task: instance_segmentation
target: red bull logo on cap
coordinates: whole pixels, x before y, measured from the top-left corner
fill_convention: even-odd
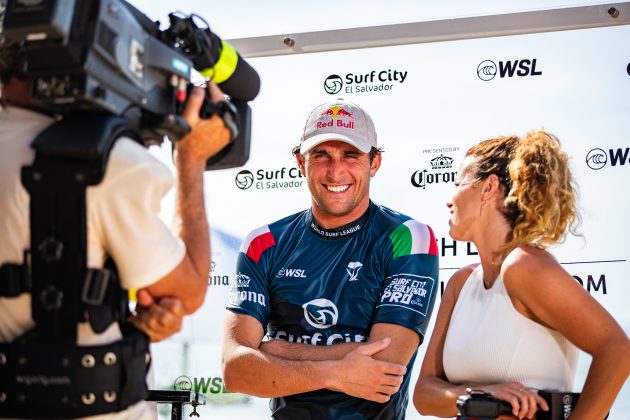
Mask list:
[[[352,113],[347,111],[341,107],[339,106],[334,106],[330,108],[329,108],[320,115],[323,116],[330,116],[333,118],[337,118],[345,116],[350,118],[354,118]]]
[[[323,117],[330,116],[332,119],[329,121],[318,121],[316,124],[316,128],[319,129],[327,127],[333,127],[333,126],[346,128],[350,129],[354,129],[354,121],[348,119],[353,119],[353,113],[346,110],[339,106],[333,106],[324,111],[321,115]]]

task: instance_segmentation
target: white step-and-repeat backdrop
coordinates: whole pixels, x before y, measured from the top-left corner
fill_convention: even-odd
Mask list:
[[[440,280],[442,287],[457,268],[478,260],[473,246],[448,237],[448,212],[445,204],[454,190],[453,183],[466,149],[478,141],[499,135],[524,134],[527,130],[543,128],[556,134],[572,160],[572,167],[579,186],[582,216],[581,237],[569,237],[564,244],[551,250],[567,271],[615,316],[626,332],[630,332],[630,247],[627,242],[630,235],[630,60],[630,26],[492,38],[250,59],[262,78],[262,91],[253,104],[253,127],[251,157],[245,167],[206,173],[207,210],[212,227],[212,269],[206,301],[200,310],[186,320],[184,331],[154,348],[156,389],[192,389],[205,393],[209,405],[199,408],[202,417],[216,419],[268,419],[267,400],[226,392],[221,376],[220,347],[224,310],[234,278],[235,263],[240,242],[251,229],[309,207],[309,193],[290,152],[298,143],[308,112],[317,104],[339,97],[356,102],[372,115],[384,153],[382,167],[371,183],[371,199],[433,226],[441,258]],[[610,420],[630,419],[630,382],[626,384],[612,410]],[[588,368],[588,356],[582,356],[574,390],[580,390]],[[413,374],[412,388],[426,348],[421,346]],[[164,203],[165,217],[171,217],[173,196]],[[421,418],[410,403],[408,419]],[[168,162],[170,152],[156,152]],[[159,409],[168,418],[166,406]]]

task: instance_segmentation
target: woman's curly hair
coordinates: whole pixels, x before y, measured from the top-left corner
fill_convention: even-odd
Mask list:
[[[518,246],[531,245],[542,249],[563,240],[568,229],[575,235],[580,218],[577,208],[577,189],[568,164],[569,156],[561,150],[559,141],[554,135],[541,130],[528,132],[525,137],[521,138],[515,136],[501,137],[485,140],[469,149],[465,155],[473,157],[471,171],[476,180],[484,180],[493,173],[498,177],[504,194],[503,206],[500,210],[512,227],[512,231],[501,250],[502,258]]]

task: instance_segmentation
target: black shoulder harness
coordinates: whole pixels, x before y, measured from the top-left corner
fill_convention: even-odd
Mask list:
[[[0,296],[13,297],[25,292],[31,292],[34,329],[11,343],[0,343],[0,411],[12,417],[39,417],[72,418],[118,411],[144,398],[147,392],[145,377],[149,362],[147,337],[123,322],[128,316],[126,292],[120,288],[112,261],[102,269],[87,269],[87,228],[86,189],[103,181],[110,152],[116,140],[122,136],[138,138],[124,118],[103,114],[77,112],[52,125],[41,133],[32,143],[37,155],[33,164],[22,169],[22,182],[30,196],[31,249],[25,253],[24,265],[6,264],[0,267]],[[88,320],[94,332],[103,332],[113,321],[119,321],[126,337],[111,345],[82,347],[76,346],[77,324]]]

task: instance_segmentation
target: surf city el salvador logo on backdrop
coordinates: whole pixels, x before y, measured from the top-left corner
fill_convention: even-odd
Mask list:
[[[339,93],[343,90],[346,93],[368,93],[388,91],[404,83],[408,76],[408,71],[395,69],[385,69],[383,70],[372,70],[364,74],[346,73],[343,77],[337,74],[332,74],[326,77],[324,81],[324,88],[325,92],[331,95]]]
[[[253,172],[246,169],[242,170],[235,175],[235,184],[238,189],[243,190],[247,190],[253,187],[257,190],[282,189],[287,189],[301,187],[304,183],[303,176],[298,167],[283,167],[279,169],[258,169]]]

